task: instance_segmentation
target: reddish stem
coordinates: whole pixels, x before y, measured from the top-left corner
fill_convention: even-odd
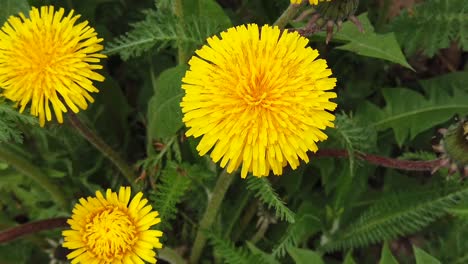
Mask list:
[[[440,167],[442,160],[438,159],[426,161],[417,161],[394,159],[386,157],[363,153],[356,152],[355,154],[357,158],[361,159],[373,164],[385,167],[399,169],[403,170],[418,171],[432,171]],[[320,157],[348,157],[349,155],[348,151],[339,149],[327,149],[323,150],[320,150],[314,155]]]
[[[68,226],[67,222],[67,218],[55,218],[37,221],[20,225],[6,230],[0,231],[0,244],[8,242],[25,235],[32,234],[42,231],[62,227]]]

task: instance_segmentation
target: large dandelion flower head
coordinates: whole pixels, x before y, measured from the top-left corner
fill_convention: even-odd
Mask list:
[[[67,221],[71,229],[63,231],[64,241],[63,246],[73,251],[66,256],[72,263],[93,264],[129,264],[149,262],[156,263],[154,248],[163,248],[158,238],[162,236],[162,232],[157,230],[149,230],[152,226],[160,222],[157,211],[152,211],[151,205],[147,205],[148,199],[142,199],[143,194],[139,191],[130,202],[131,192],[130,187],[121,187],[118,193],[107,190],[105,198],[98,190],[95,197],[81,198],[74,208],[72,217]]]
[[[254,23],[246,26],[238,26],[221,33],[221,37],[214,36],[207,40],[208,44],[199,49],[189,62],[190,68],[183,79],[182,88],[186,91],[181,103],[183,120],[188,128],[186,136],[202,137],[197,147],[200,155],[204,155],[212,149],[211,156],[214,162],[220,161],[221,168],[227,166],[227,171],[232,172],[242,164],[241,176],[245,178],[248,172],[253,172],[253,176],[268,176],[271,169],[276,176],[282,174],[283,167],[289,164],[294,170],[299,164],[299,158],[308,162],[307,152],[318,150],[316,142],[324,140],[328,137],[321,131],[327,127],[333,127],[334,116],[327,111],[336,109],[336,104],[328,100],[337,96],[334,92],[328,92],[336,85],[336,78],[328,78],[332,73],[324,59],[318,59],[318,51],[307,46],[308,40],[295,32],[280,31],[278,27],[263,26],[260,30]]]
[[[320,2],[325,2],[325,1],[329,2],[332,0],[309,0],[307,1],[311,4],[309,5],[316,5]],[[305,0],[290,0],[290,3],[293,4],[300,4]]]
[[[44,6],[39,9],[34,6],[27,17],[20,12],[19,17],[11,16],[5,23],[0,31],[0,92],[3,87],[3,96],[17,103],[21,113],[31,101],[31,114],[39,117],[41,126],[52,118],[51,106],[59,123],[63,122],[63,112],[67,112],[67,107],[76,113],[80,109],[86,109],[89,102],[94,101],[90,94],[98,91],[92,81],[103,81],[105,77],[93,71],[103,67],[98,63],[105,55],[97,53],[104,49],[100,43],[103,39],[98,37],[94,29],[85,21],[75,25],[80,16],[74,14],[73,10],[65,16],[63,7],[54,12],[54,6]]]

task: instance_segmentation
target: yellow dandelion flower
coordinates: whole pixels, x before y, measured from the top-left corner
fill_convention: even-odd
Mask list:
[[[332,0],[309,0],[309,3],[312,5],[316,5],[320,2],[324,2],[326,1],[328,2]],[[293,4],[300,4],[304,1],[302,0],[290,0],[290,3]]]
[[[147,199],[142,199],[143,194],[139,191],[130,202],[131,192],[130,187],[121,187],[118,194],[108,189],[105,198],[100,191],[96,191],[96,197],[81,198],[74,208],[71,219],[67,221],[71,228],[62,232],[64,239],[63,247],[73,250],[67,257],[73,263],[92,264],[132,264],[149,262],[156,263],[154,248],[163,248],[158,238],[162,236],[162,232],[157,230],[149,230],[152,226],[160,222],[157,211],[151,212],[152,208]]]
[[[276,176],[282,174],[283,167],[289,164],[294,170],[299,164],[299,158],[308,162],[307,150],[314,151],[318,149],[316,143],[328,137],[320,130],[333,126],[334,115],[326,111],[336,109],[336,104],[328,100],[336,97],[336,93],[326,91],[333,89],[337,80],[329,77],[332,73],[324,59],[317,59],[318,51],[307,46],[308,40],[295,32],[280,31],[278,27],[263,26],[260,31],[257,25],[251,24],[246,26],[238,26],[221,33],[221,39],[216,36],[207,39],[208,44],[199,49],[189,62],[190,68],[183,79],[182,88],[186,91],[181,103],[184,124],[189,128],[185,135],[197,137],[203,136],[197,147],[200,155],[204,155],[212,148],[211,156],[214,162],[221,161],[220,166],[232,172],[242,164],[241,176],[245,178],[248,172],[253,172],[253,176],[267,176],[271,169]]]
[[[90,94],[98,91],[91,81],[103,81],[105,77],[93,71],[103,67],[99,64],[101,58],[105,58],[107,56],[97,53],[104,48],[99,43],[104,40],[97,37],[95,30],[85,21],[75,25],[81,15],[75,15],[73,10],[65,17],[63,7],[55,12],[53,6],[44,6],[39,9],[33,7],[27,19],[21,12],[18,17],[11,16],[0,30],[0,92],[3,87],[3,96],[17,103],[21,113],[31,101],[31,114],[39,117],[41,127],[47,121],[51,120],[51,105],[59,123],[63,122],[62,114],[69,108],[75,113],[82,109],[86,109],[89,102],[94,101]]]

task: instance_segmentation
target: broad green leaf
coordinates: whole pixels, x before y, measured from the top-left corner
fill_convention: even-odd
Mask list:
[[[297,264],[324,264],[324,263],[321,256],[316,252],[311,250],[310,250],[291,247],[287,249],[287,250],[289,254],[295,262]]]
[[[388,243],[389,242],[385,242],[382,247],[381,256],[380,261],[379,259],[379,264],[398,264],[398,262],[392,254],[392,253],[389,248]]]
[[[437,89],[442,89],[446,91],[463,90],[468,91],[468,85],[466,85],[468,82],[468,71],[461,71],[457,72],[454,72],[428,79],[418,81],[426,90]]]
[[[199,16],[214,23],[219,26],[220,29],[225,29],[233,25],[230,19],[226,14],[222,7],[214,0],[199,0],[200,7],[199,12]]]
[[[347,44],[337,47],[338,49],[347,50],[363,56],[371,57],[385,60],[397,63],[409,69],[413,69],[408,63],[398,43],[394,33],[380,34],[375,33],[366,12],[358,17],[362,24],[365,31],[364,33],[359,32],[358,28],[353,23],[349,21],[343,24],[343,28],[333,36],[335,40],[350,41]]]
[[[413,248],[416,261],[416,264],[441,264],[441,262],[423,250],[413,245]]]
[[[0,0],[0,25],[4,25],[3,24],[8,18],[9,17],[13,15],[17,15],[21,12],[27,16],[30,8],[27,0]]]
[[[358,113],[371,121],[370,125],[375,127],[379,131],[385,130],[390,128],[394,131],[397,143],[400,147],[408,139],[412,139],[422,132],[448,120],[456,114],[464,114],[468,113],[468,93],[460,90],[454,90],[453,94],[449,94],[443,87],[434,88],[427,90],[427,97],[418,92],[404,88],[390,88],[382,90],[386,105],[382,110],[370,103],[365,103],[358,107]]]
[[[148,109],[148,135],[150,139],[158,139],[170,136],[176,133],[182,126],[182,114],[180,106],[180,101],[183,95],[183,91],[181,88],[181,81],[187,69],[186,65],[181,65],[164,71],[160,75],[158,79],[153,81],[155,92],[154,96],[150,99]]]

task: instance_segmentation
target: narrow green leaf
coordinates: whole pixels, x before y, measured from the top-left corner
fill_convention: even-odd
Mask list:
[[[182,126],[182,114],[180,106],[180,101],[183,96],[183,90],[181,89],[182,79],[187,69],[186,65],[181,65],[164,71],[160,75],[158,79],[153,82],[155,92],[154,96],[150,99],[148,107],[148,136],[152,139],[158,139],[170,136],[176,133]]]
[[[387,240],[382,246],[381,257],[379,261],[379,264],[398,264],[398,262],[393,255],[389,248]]]
[[[255,197],[268,206],[268,208],[274,208],[276,216],[277,217],[282,220],[286,220],[287,222],[294,223],[295,221],[294,217],[294,213],[289,209],[277,194],[271,185],[269,181],[265,178],[260,178],[251,176],[253,177],[248,177],[247,182],[247,189],[252,192]]]
[[[287,249],[287,250],[290,256],[292,257],[296,264],[324,264],[324,263],[321,256],[316,252],[311,250],[310,250],[291,247]]]
[[[434,257],[428,254],[428,253],[421,249],[413,245],[413,248],[416,261],[416,264],[441,264],[441,262]]]

